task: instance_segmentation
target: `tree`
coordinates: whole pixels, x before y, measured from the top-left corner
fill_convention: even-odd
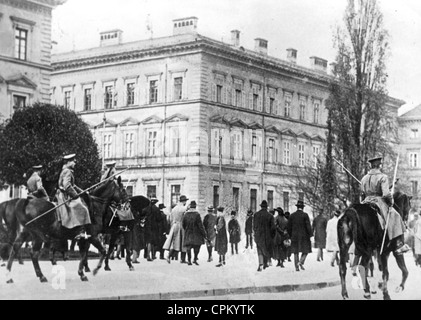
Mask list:
[[[99,181],[101,166],[97,146],[87,124],[80,119],[76,113],[63,107],[54,105],[37,103],[32,106],[17,109],[13,116],[0,134],[0,181],[4,180],[7,184],[25,185],[30,173],[29,169],[34,165],[42,164],[44,168],[42,176],[45,187],[50,196],[53,196],[62,166],[62,157],[67,154],[75,153],[77,157],[77,162],[75,170],[75,183],[82,188],[86,188]]]
[[[334,40],[337,49],[336,66],[334,72],[335,78],[331,83],[330,88],[331,94],[326,104],[329,111],[329,120],[332,124],[333,146],[333,152],[354,176],[361,177],[365,174],[367,160],[372,156],[379,153],[394,158],[391,141],[397,141],[397,126],[391,109],[387,107],[388,97],[386,86],[387,82],[386,63],[389,52],[388,33],[383,27],[383,17],[376,0],[349,0],[344,17],[345,29],[338,27]],[[360,186],[358,182],[347,174],[349,188],[347,198],[358,203]]]

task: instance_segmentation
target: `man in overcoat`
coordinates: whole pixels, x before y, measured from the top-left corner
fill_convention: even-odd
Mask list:
[[[217,267],[221,267],[225,265],[225,256],[227,252],[228,248],[228,239],[227,234],[226,223],[224,215],[224,207],[218,207],[217,210],[217,218],[215,227],[216,233],[215,247],[215,251],[217,251],[219,255],[219,263],[215,266]]]
[[[215,210],[213,206],[209,206],[207,209],[208,213],[206,215],[203,220],[203,224],[207,235],[207,239],[206,243],[208,254],[208,258],[207,262],[209,262],[213,261],[212,255],[212,251],[215,246],[216,232],[215,228],[216,224],[217,216]]]
[[[197,261],[201,246],[206,238],[206,232],[201,219],[200,215],[196,209],[197,205],[195,201],[191,201],[188,209],[184,215],[183,219],[182,224],[184,231],[184,244],[187,249],[187,253],[188,265],[192,265],[191,258],[191,250],[193,249],[194,254],[194,258],[193,262],[195,265],[199,265]]]
[[[294,259],[296,271],[304,270],[304,266],[305,260],[308,254],[312,252],[311,249],[311,241],[312,231],[310,221],[308,214],[303,211],[303,209],[305,206],[303,200],[298,200],[296,205],[298,210],[292,213],[288,221],[287,230],[289,235],[291,239],[291,251],[294,255]],[[301,256],[299,260],[299,253],[301,253]]]
[[[253,214],[252,210],[249,209],[247,212],[247,217],[245,223],[246,244],[246,249],[250,246],[252,250],[253,248]]]
[[[268,204],[266,200],[263,200],[261,204],[261,210],[254,214],[253,223],[254,232],[255,240],[257,247],[258,258],[259,264],[257,271],[261,271],[267,267],[273,253],[273,243],[276,231],[273,215],[268,212]]]
[[[37,165],[32,167],[33,171],[32,176],[28,179],[27,183],[28,193],[28,198],[40,198],[49,201],[49,198],[47,193],[43,186],[42,180],[40,176],[42,168],[43,168],[42,165]]]
[[[162,218],[159,209],[156,205],[158,199],[152,197],[149,206],[143,209],[143,214],[145,218],[145,239],[147,254],[147,261],[152,261],[155,256],[155,247],[159,245],[160,241],[159,228]]]
[[[317,261],[323,261],[323,249],[325,249],[326,245],[326,239],[327,235],[326,232],[328,219],[324,216],[323,211],[320,211],[319,215],[315,218],[314,219],[312,225],[313,237],[314,235],[315,248],[317,248]]]

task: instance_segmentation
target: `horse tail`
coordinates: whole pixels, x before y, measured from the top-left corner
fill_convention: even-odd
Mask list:
[[[354,218],[355,214],[353,214],[356,210],[348,208],[345,212],[343,216],[339,219],[338,224],[337,230],[338,234],[338,242],[340,250],[344,250],[348,251],[353,242],[356,237],[356,224]]]

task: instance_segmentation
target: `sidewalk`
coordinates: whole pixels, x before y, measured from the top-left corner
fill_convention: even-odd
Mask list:
[[[247,294],[252,293],[315,290],[327,287],[338,286],[338,295],[340,295],[340,283],[338,267],[331,267],[328,261],[330,256],[325,254],[325,261],[316,262],[316,253],[309,254],[305,266],[306,270],[297,272],[292,262],[285,263],[285,268],[275,267],[276,260],[272,266],[261,272],[257,272],[257,257],[256,248],[252,251],[241,248],[238,255],[227,254],[226,265],[222,267],[215,267],[218,257],[214,252],[214,262],[207,262],[207,253],[203,245],[199,257],[199,266],[182,264],[178,261],[172,261],[170,265],[164,260],[156,260],[149,262],[141,257],[140,264],[134,264],[135,271],[130,272],[124,260],[110,260],[110,266],[113,271],[108,272],[101,269],[97,276],[87,273],[89,282],[81,282],[77,274],[78,261],[58,261],[59,268],[53,268],[47,260],[39,263],[49,283],[42,283],[36,278],[30,261],[25,261],[25,265],[20,265],[16,262],[13,266],[13,276],[14,284],[6,284],[5,267],[0,268],[0,299],[55,299],[59,300],[70,299],[129,299],[164,300],[200,297],[221,296],[231,294]],[[59,282],[58,276],[65,273],[64,289],[57,288]],[[93,270],[98,260],[89,260],[89,266]]]

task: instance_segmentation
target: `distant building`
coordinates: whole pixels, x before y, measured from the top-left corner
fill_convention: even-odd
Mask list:
[[[405,191],[413,197],[411,201],[412,211],[419,211],[421,208],[421,195],[420,191],[421,183],[421,163],[420,165],[421,155],[421,104],[413,109],[400,116],[398,119],[400,130],[400,148],[401,152],[400,154],[401,158],[398,177],[399,177],[402,185],[406,187]]]
[[[45,102],[50,102],[51,50],[51,28],[52,10],[59,5],[63,4],[66,0],[0,0],[0,123],[4,123],[13,113],[15,109],[38,101]],[[8,188],[7,194],[0,192],[0,199],[20,196],[20,187]]]

